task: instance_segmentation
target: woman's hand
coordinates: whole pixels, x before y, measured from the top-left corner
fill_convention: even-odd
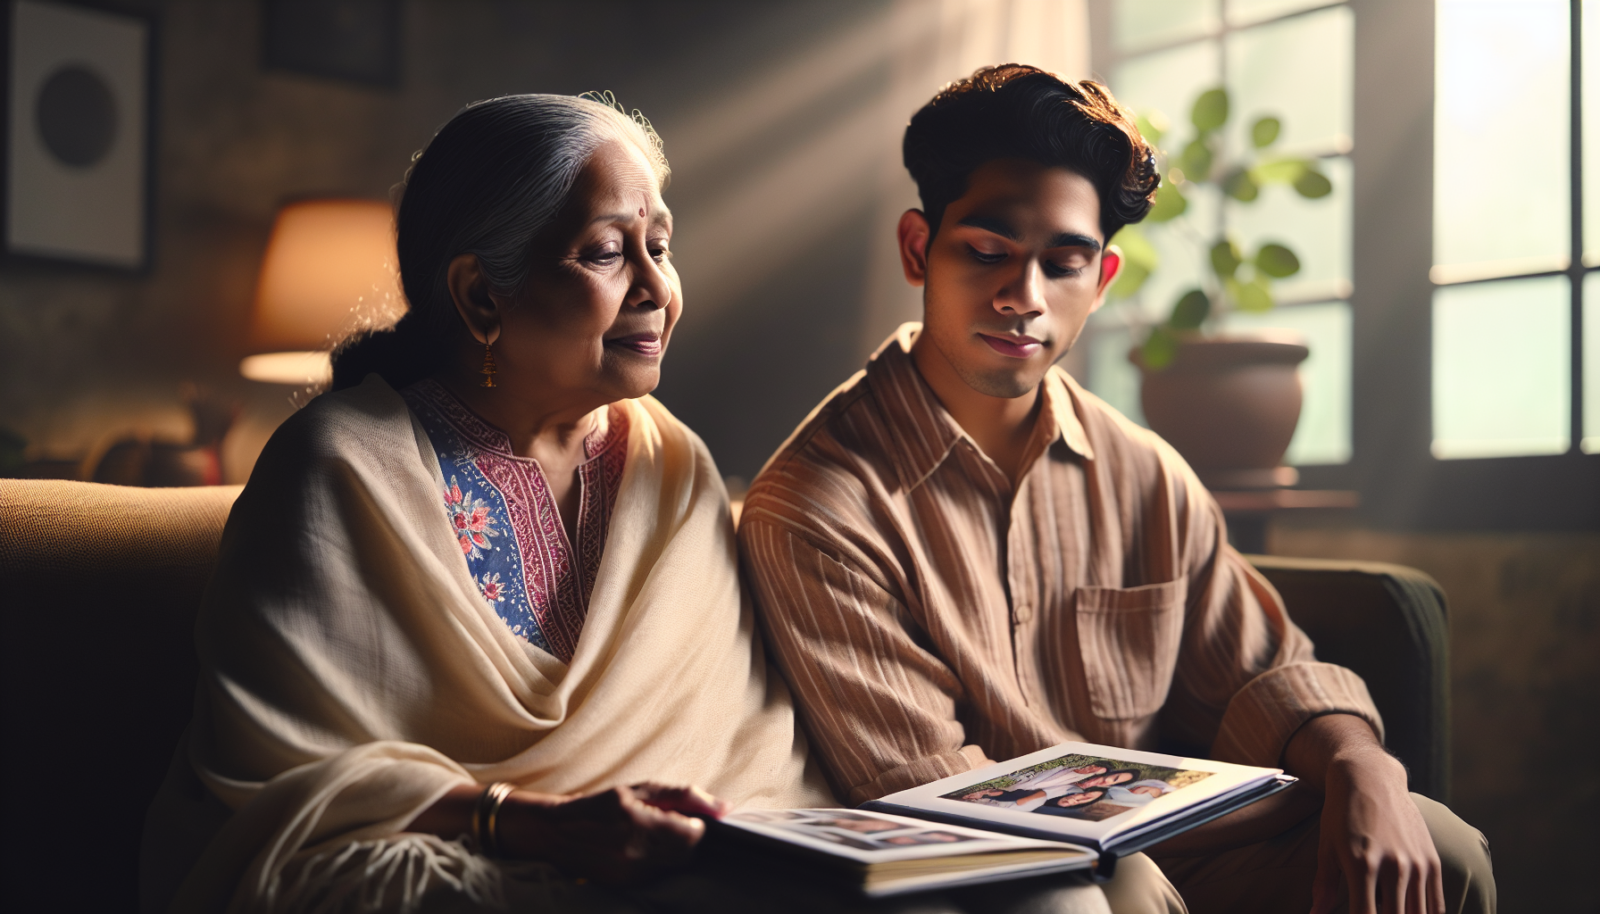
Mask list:
[[[610,882],[627,882],[653,875],[684,863],[706,830],[701,817],[720,818],[728,809],[726,803],[697,788],[644,783],[575,796],[559,796],[516,790],[505,799],[498,816],[498,845],[504,857],[551,862],[570,875]],[[427,832],[450,838],[469,832],[472,811],[484,789],[478,785],[465,785],[453,789],[406,827],[408,831]]]
[[[507,802],[500,828],[501,845],[509,856],[550,861],[569,874],[609,882],[631,882],[685,863],[706,829],[703,821],[692,816],[718,817],[725,812],[725,804],[698,789],[647,783],[628,787],[617,787],[584,796],[556,799],[555,803],[532,795],[512,809],[515,793]]]
[[[566,797],[513,790],[499,812],[498,838],[502,854],[518,860],[545,860],[558,865],[568,874],[613,882],[629,882],[684,863],[707,828],[697,816],[722,817],[729,805],[702,790],[647,783],[580,796]],[[483,795],[482,785],[465,783],[447,793],[408,825],[405,829],[454,838],[472,830],[472,812]]]

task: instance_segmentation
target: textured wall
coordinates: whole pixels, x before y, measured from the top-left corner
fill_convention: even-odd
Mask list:
[[[1594,827],[1600,812],[1600,782],[1595,777],[1600,750],[1600,558],[1600,534],[1401,534],[1358,529],[1278,526],[1271,536],[1273,554],[1385,561],[1420,568],[1439,581],[1448,595],[1451,635],[1454,809],[1489,837],[1504,910],[1579,914],[1600,909],[1600,887],[1590,866],[1600,846]]]
[[[12,261],[0,264],[0,422],[30,439],[33,457],[77,457],[128,431],[185,437],[188,423],[177,396],[181,381],[198,381],[249,404],[242,433],[231,442],[230,476],[245,473],[262,439],[289,410],[286,391],[242,381],[236,374],[256,272],[274,213],[284,199],[320,194],[384,198],[434,130],[466,101],[511,92],[613,89],[625,104],[645,109],[665,137],[677,172],[666,198],[684,225],[715,221],[717,232],[679,232],[688,311],[669,360],[662,396],[748,475],[819,397],[858,364],[862,275],[870,209],[848,192],[826,219],[789,245],[765,238],[779,253],[736,288],[718,281],[731,266],[718,252],[732,243],[740,214],[726,214],[730,189],[747,190],[750,173],[829,126],[861,114],[863,88],[884,82],[883,55],[827,56],[831,48],[882,19],[887,2],[625,3],[407,2],[404,7],[402,79],[394,91],[260,69],[258,3],[174,0],[131,6],[158,15],[156,255],[145,277]],[[813,58],[773,129],[708,137],[717,109],[807,49]],[[835,191],[870,189],[871,172],[831,181]],[[813,152],[805,176],[829,187],[828,163]],[[744,421],[724,420],[728,409],[746,410]]]
[[[673,342],[658,395],[707,440],[725,472],[749,477],[815,403],[852,372],[895,323],[915,316],[920,298],[901,278],[892,238],[898,214],[917,200],[897,155],[904,122],[941,84],[987,62],[1023,58],[1069,74],[1083,70],[1087,55],[1080,0],[688,0],[671,4],[601,1],[405,0],[401,82],[391,92],[260,69],[258,3],[142,0],[160,16],[157,264],[149,277],[131,278],[59,267],[0,264],[0,421],[35,441],[35,456],[77,455],[130,428],[181,434],[186,424],[175,395],[180,380],[201,381],[253,404],[228,454],[232,477],[241,478],[263,438],[289,410],[284,391],[246,384],[235,375],[257,266],[275,208],[287,197],[334,194],[383,197],[436,127],[467,101],[512,92],[612,89],[626,106],[642,108],[661,131],[675,173],[665,198],[676,214],[675,260],[684,279],[686,310]]]

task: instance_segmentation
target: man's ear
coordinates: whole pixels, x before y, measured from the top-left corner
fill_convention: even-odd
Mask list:
[[[1101,271],[1098,283],[1096,297],[1090,312],[1097,310],[1104,304],[1108,290],[1120,272],[1123,264],[1123,254],[1117,246],[1109,245],[1103,251],[1101,257]]]
[[[447,273],[447,283],[454,305],[470,333],[481,343],[492,344],[500,332],[501,309],[489,287],[476,254],[460,254],[451,260]]]
[[[898,248],[905,277],[912,286],[922,287],[927,277],[927,248],[931,232],[930,225],[924,213],[917,209],[908,209],[901,217],[897,227]]]

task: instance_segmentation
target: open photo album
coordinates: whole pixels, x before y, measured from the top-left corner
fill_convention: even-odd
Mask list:
[[[752,839],[810,859],[874,897],[1093,867],[1097,856],[1089,849],[1060,842],[1021,838],[959,826],[938,824],[910,817],[845,809],[793,809],[736,812],[721,819],[722,825]]]
[[[853,810],[823,809],[746,811],[727,815],[721,823],[740,835],[805,856],[856,882],[866,894],[876,896],[1089,868],[1109,876],[1118,857],[1134,853],[1293,785],[1295,779],[1276,770],[1082,743],[1065,744],[889,795]]]

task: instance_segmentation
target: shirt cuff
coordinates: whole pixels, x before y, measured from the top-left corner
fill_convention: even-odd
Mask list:
[[[886,771],[869,781],[850,789],[848,801],[853,806],[893,793],[921,785],[990,763],[982,748],[975,745],[967,745],[956,751],[927,756]]]
[[[1253,679],[1230,700],[1210,754],[1217,760],[1267,767],[1280,767],[1283,753],[1288,741],[1307,720],[1328,714],[1349,713],[1365,719],[1381,742],[1384,734],[1382,721],[1362,679],[1344,667],[1318,662],[1300,662],[1274,668]]]

